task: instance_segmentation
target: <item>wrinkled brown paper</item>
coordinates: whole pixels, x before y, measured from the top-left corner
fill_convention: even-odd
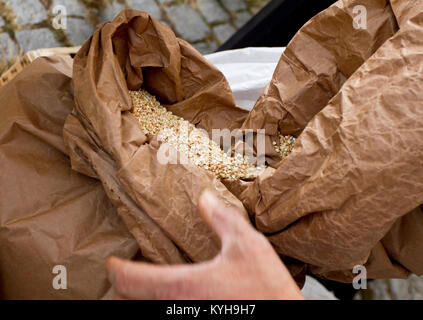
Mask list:
[[[236,107],[231,90],[223,75],[185,41],[178,39],[170,29],[145,13],[126,9],[113,21],[98,29],[74,58],[75,112],[67,118],[64,128],[64,140],[69,149],[73,169],[101,180],[106,192],[131,232],[137,240],[144,257],[156,263],[181,263],[187,261],[199,262],[210,259],[216,255],[219,249],[219,243],[198,214],[197,203],[200,193],[208,188],[213,189],[228,205],[237,207],[247,216],[241,202],[219,181],[210,173],[194,165],[160,164],[157,159],[158,143],[149,143],[130,111],[132,107],[128,89],[146,88],[163,102],[168,104],[170,110],[211,133],[214,128],[238,128],[248,113],[244,110]]]
[[[123,11],[113,22],[102,25],[76,55],[71,76],[71,59],[57,58],[38,59],[10,83],[0,90],[0,261],[0,295],[4,298],[106,298],[110,292],[104,269],[105,257],[112,255],[133,259],[140,248],[143,257],[155,263],[179,263],[203,261],[212,258],[219,249],[218,240],[200,219],[196,206],[199,194],[206,188],[211,188],[230,206],[235,206],[268,236],[278,253],[287,261],[293,274],[308,271],[329,279],[351,281],[354,265],[365,264],[370,278],[405,277],[411,272],[423,274],[423,213],[419,207],[423,201],[423,103],[421,66],[423,59],[423,15],[420,2],[370,0],[366,2],[368,19],[366,31],[353,29],[353,9],[360,1],[340,1],[308,22],[293,39],[282,56],[273,78],[250,114],[236,105],[225,77],[187,43],[175,37],[172,31],[147,14],[130,10]],[[155,95],[173,112],[208,131],[215,128],[266,128],[268,142],[275,141],[278,130],[299,136],[294,152],[281,163],[268,143],[267,161],[273,166],[254,182],[220,182],[207,172],[193,165],[160,165],[156,157],[159,143],[148,140],[129,111],[132,107],[127,89],[138,89],[141,85]],[[68,269],[68,290],[52,289],[53,268],[62,264]]]
[[[237,191],[244,204],[253,214],[257,229],[269,235],[269,239],[279,253],[307,263],[310,271],[321,276],[342,281],[351,281],[353,267],[362,264],[366,265],[369,278],[406,277],[409,272],[423,274],[423,215],[420,209],[406,214],[423,203],[423,76],[421,69],[423,58],[423,2],[373,0],[364,2],[367,12],[367,29],[357,30],[353,26],[354,6],[363,5],[362,1],[339,1],[307,23],[292,40],[280,60],[273,77],[242,126],[248,128],[265,128],[268,141],[275,141],[278,129],[283,133],[299,135],[294,152],[285,160],[277,164],[274,153],[267,153],[268,161],[277,169]]]
[[[110,285],[106,278],[104,265],[106,257],[113,255],[128,258],[134,257],[139,249],[136,242],[122,222],[99,181],[73,171],[62,137],[63,126],[66,118],[74,107],[72,81],[72,62],[71,58],[51,57],[37,60],[29,66],[10,83],[0,89],[0,295],[1,299],[96,299],[108,296]],[[67,268],[67,290],[54,290],[53,285],[54,276],[53,268],[61,265]]]

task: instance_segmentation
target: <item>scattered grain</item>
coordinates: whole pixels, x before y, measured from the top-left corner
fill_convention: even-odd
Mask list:
[[[133,113],[137,119],[144,133],[148,135],[158,136],[161,141],[167,143],[178,151],[184,154],[191,161],[198,166],[212,173],[219,179],[252,179],[258,176],[265,168],[256,166],[247,162],[247,161],[241,154],[236,154],[232,157],[224,152],[217,143],[209,139],[208,135],[202,130],[198,129],[193,125],[187,121],[175,115],[160,104],[155,97],[144,90],[130,91],[130,96],[133,102]]]
[[[279,144],[273,141],[273,145],[276,152],[280,154],[281,158],[283,159],[289,156],[289,155],[292,151],[295,145],[296,139],[295,137],[288,135],[284,135],[280,133],[279,134]]]

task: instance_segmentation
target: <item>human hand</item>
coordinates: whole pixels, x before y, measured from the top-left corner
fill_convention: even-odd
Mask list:
[[[118,296],[129,299],[210,299],[217,300],[290,299],[303,299],[301,292],[288,271],[266,238],[258,232],[234,209],[228,208],[210,192],[206,190],[199,199],[199,210],[204,220],[216,233],[221,241],[222,246],[220,253],[211,261],[196,264],[184,265],[154,265],[145,263],[126,261],[113,257],[109,258],[106,265],[108,276]]]

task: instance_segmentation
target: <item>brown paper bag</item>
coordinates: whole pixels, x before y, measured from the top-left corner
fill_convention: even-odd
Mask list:
[[[298,138],[294,152],[286,159],[279,163],[274,152],[267,153],[268,160],[276,169],[235,191],[252,214],[258,229],[267,234],[278,252],[306,263],[311,272],[335,280],[352,281],[354,265],[366,265],[370,278],[406,277],[409,272],[423,274],[422,212],[418,209],[406,214],[423,203],[423,101],[423,76],[421,69],[423,58],[423,25],[422,2],[373,0],[364,2],[367,13],[367,28],[358,30],[354,27],[354,9],[362,1],[339,1],[307,23],[292,40],[280,60],[272,79],[243,125],[246,128],[265,128],[269,144],[277,139],[278,130],[285,134],[296,134]]]
[[[63,142],[62,132],[65,119],[74,107],[72,81],[72,62],[70,58],[53,57],[37,59],[10,83],[0,89],[0,299],[96,299],[110,297],[110,285],[106,277],[104,264],[107,256],[114,255],[129,259],[133,258],[139,250],[138,245],[121,220],[99,181],[71,170],[69,157]],[[66,267],[66,289],[54,289],[54,279],[60,274],[52,272],[56,266]]]
[[[70,154],[73,169],[101,180],[106,192],[130,231],[137,240],[144,257],[156,263],[177,263],[208,260],[216,255],[219,249],[219,242],[199,216],[197,205],[198,197],[206,188],[213,189],[228,205],[238,207],[247,218],[247,213],[238,199],[219,181],[211,174],[192,164],[160,164],[157,158],[158,144],[147,140],[134,116],[130,112],[132,106],[127,89],[139,89],[141,86],[157,96],[171,111],[210,133],[212,129],[223,128],[231,129],[240,127],[248,112],[236,106],[229,86],[223,75],[189,44],[175,36],[171,30],[146,13],[132,10],[125,10],[111,22],[100,27],[74,58],[75,112],[67,118],[64,128],[64,138]]]

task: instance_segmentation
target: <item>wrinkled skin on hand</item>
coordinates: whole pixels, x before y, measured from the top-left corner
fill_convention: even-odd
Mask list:
[[[199,199],[199,210],[203,218],[209,226],[218,236],[221,242],[221,252],[212,260],[207,262],[189,265],[167,266],[136,262],[126,261],[113,257],[109,258],[106,265],[109,279],[113,286],[117,298],[134,299],[244,299],[252,300],[257,299],[303,299],[300,290],[286,268],[265,237],[259,233],[234,209],[225,207],[211,192],[207,191]]]

